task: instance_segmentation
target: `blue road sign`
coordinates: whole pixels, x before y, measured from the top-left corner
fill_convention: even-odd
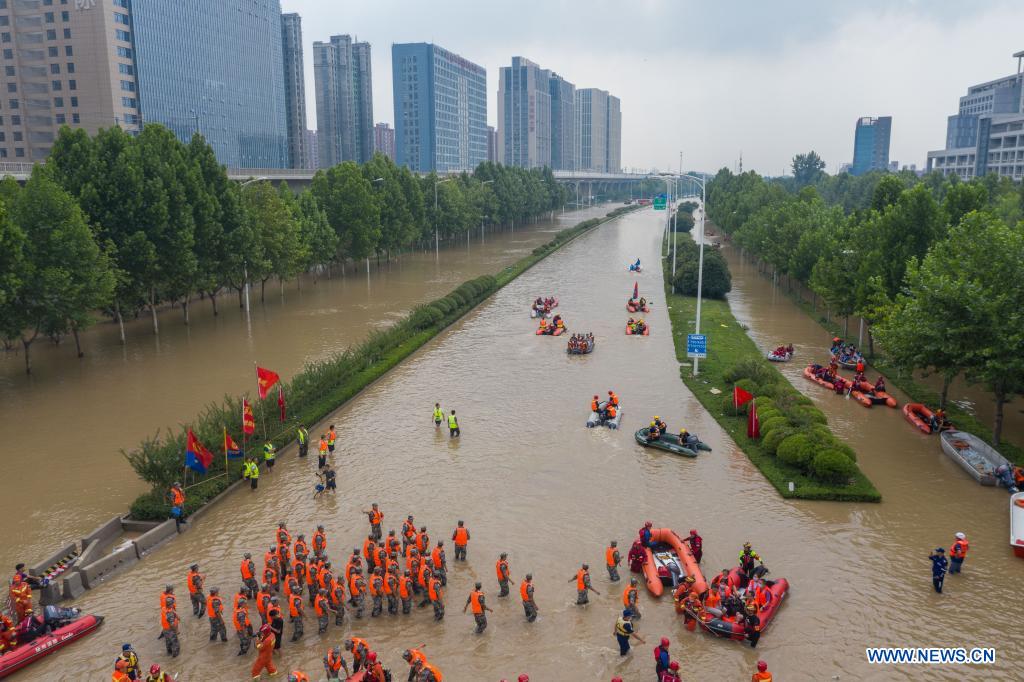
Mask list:
[[[707,357],[707,339],[706,335],[700,334],[687,334],[687,358],[694,358],[703,359]]]

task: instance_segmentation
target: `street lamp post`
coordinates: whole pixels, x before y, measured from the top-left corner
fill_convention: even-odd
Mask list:
[[[438,218],[437,214],[438,210],[438,185],[442,183],[451,181],[453,178],[448,178],[441,180],[435,178],[434,193],[434,206],[435,212],[434,216],[435,228],[435,257],[439,259],[439,247]]]

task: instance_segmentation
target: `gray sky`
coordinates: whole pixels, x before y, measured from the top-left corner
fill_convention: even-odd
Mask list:
[[[1024,3],[1017,0],[859,0],[760,1],[612,0],[441,0],[423,1],[281,0],[284,11],[302,14],[310,128],[315,127],[312,43],[335,34],[351,34],[372,44],[375,121],[393,122],[390,45],[397,42],[432,42],[488,68],[488,121],[495,126],[498,69],[520,54],[582,86],[603,88],[622,99],[622,166],[676,168],[681,150],[685,168],[713,171],[725,165],[733,167],[742,150],[744,168],[777,175],[796,153],[814,148],[826,161],[830,173],[852,158],[854,125],[859,116],[894,116],[890,159],[923,167],[927,151],[944,147],[946,121],[969,85],[1015,73],[1014,52],[1024,49]]]

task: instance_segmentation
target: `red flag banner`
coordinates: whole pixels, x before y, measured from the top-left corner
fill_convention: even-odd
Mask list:
[[[243,450],[234,440],[232,436],[228,434],[225,427],[224,432],[224,443],[225,457],[229,459],[234,459],[241,458],[244,454]]]
[[[280,383],[278,386],[278,403],[280,414],[280,420],[283,424],[286,419],[286,407],[285,398],[283,390],[283,387]]]
[[[196,437],[190,428],[187,433],[186,458],[186,466],[204,475],[211,465],[213,460],[213,455]]]
[[[257,366],[257,375],[259,395],[260,399],[266,399],[269,391],[280,379],[280,376],[275,372]]]
[[[756,403],[753,403],[748,412],[747,436],[751,438],[760,438],[760,426],[756,408]]]
[[[734,408],[738,409],[739,407],[752,400],[754,396],[745,390],[737,386],[734,386],[733,397]]]
[[[255,422],[252,407],[247,399],[243,399],[242,406],[242,425],[243,433],[247,435],[252,435],[255,430]]]

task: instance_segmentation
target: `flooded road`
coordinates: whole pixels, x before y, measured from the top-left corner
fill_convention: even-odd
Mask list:
[[[1006,493],[979,487],[893,410],[867,409],[817,390],[791,364],[782,368],[828,414],[833,428],[856,448],[862,468],[885,496],[881,505],[783,501],[701,407],[679,380],[657,263],[662,217],[649,210],[617,220],[573,242],[517,279],[336,413],[340,443],[338,496],[312,500],[314,463],[287,456],[254,495],[242,490],[198,521],[193,529],[115,580],[84,595],[79,605],[110,619],[97,633],[12,679],[56,679],[70,673],[101,680],[123,641],[134,642],[146,667],[154,661],[190,680],[246,680],[252,657],[236,657],[237,643],[208,643],[208,626],[183,608],[182,656],[172,662],[161,651],[156,595],[170,581],[183,593],[187,566],[195,560],[226,595],[237,590],[239,559],[246,550],[259,558],[280,519],[308,536],[319,522],[329,530],[329,555],[339,565],[367,533],[361,510],[378,501],[392,529],[410,512],[436,538],[448,539],[459,518],[472,530],[468,563],[451,567],[447,593],[448,615],[437,625],[425,608],[410,615],[351,621],[319,638],[308,621],[304,640],[282,647],[279,668],[317,674],[326,649],[353,634],[367,639],[400,680],[406,677],[401,650],[426,642],[425,654],[454,682],[513,680],[523,671],[541,682],[650,678],[652,646],[668,635],[687,680],[747,680],[762,657],[780,680],[920,679],[922,668],[871,667],[865,661],[865,646],[997,646],[998,665],[977,669],[929,666],[928,679],[1018,679],[1024,636],[1014,613],[1024,567],[1007,549]],[[647,519],[682,532],[698,527],[705,540],[704,570],[709,575],[734,564],[742,543],[749,539],[776,577],[787,577],[793,589],[757,649],[686,631],[668,600],[641,595],[639,632],[649,642],[622,660],[611,635],[624,584],[610,584],[602,567],[603,548],[614,538],[624,550]],[[819,356],[827,335],[732,254],[735,311],[762,347],[792,341],[801,360]],[[527,302],[547,294],[557,295],[569,330],[594,332],[598,345],[592,355],[569,357],[563,340],[534,336]],[[694,461],[638,447],[632,433],[657,413],[674,429],[684,425],[715,448]],[[973,541],[963,576],[951,576],[943,596],[931,592],[929,549],[948,544],[960,529]],[[509,552],[513,581],[532,571],[541,618],[527,625],[518,598],[498,599],[493,567],[500,552]],[[638,256],[650,267],[639,279],[641,293],[654,301],[649,338],[624,336],[625,305],[634,280],[623,267]],[[610,389],[620,394],[624,415],[620,431],[584,428],[590,396]],[[493,613],[486,634],[473,636],[473,619],[460,611],[475,580],[482,580]],[[458,412],[463,437],[453,441],[429,424],[434,401]],[[590,563],[596,594],[587,607],[577,607],[571,578],[582,561]]]
[[[43,337],[32,346],[34,374],[26,377],[21,353],[0,353],[0,432],[3,436],[5,469],[19,474],[0,476],[0,499],[7,514],[0,528],[0,566],[13,566],[17,560],[31,564],[55,550],[64,540],[75,541],[114,515],[125,512],[133,499],[145,489],[119,451],[133,448],[157,430],[184,423],[226,393],[254,392],[253,363],[257,361],[288,379],[308,361],[322,358],[358,343],[371,331],[403,316],[415,305],[445,294],[468,278],[494,273],[550,239],[553,233],[586,218],[606,214],[614,205],[604,204],[510,231],[486,233],[481,245],[479,231],[472,232],[470,240],[441,251],[439,262],[432,251],[409,253],[391,263],[373,264],[368,278],[362,264],[343,277],[304,279],[300,288],[290,281],[282,298],[277,281],[268,282],[265,305],[260,303],[260,286],[253,287],[249,320],[233,291],[218,298],[219,316],[214,317],[208,300],[193,302],[190,327],[182,324],[181,309],[166,309],[159,313],[160,335],[154,337],[148,312],[126,325],[127,345],[120,345],[117,325],[104,321],[81,335],[86,357],[78,361],[70,337],[56,347]]]

